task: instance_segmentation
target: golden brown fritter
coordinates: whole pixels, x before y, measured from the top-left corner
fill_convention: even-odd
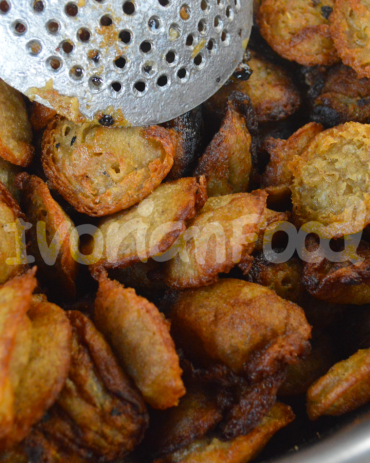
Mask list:
[[[99,281],[99,289],[95,305],[95,321],[97,326],[111,344],[115,351],[121,363],[133,379],[144,398],[153,408],[164,409],[177,405],[180,398],[186,393],[181,377],[182,371],[179,365],[179,359],[172,339],[169,333],[169,325],[165,318],[152,303],[137,295],[133,289],[125,288],[116,281],[112,281],[102,275]]]
[[[370,349],[360,350],[348,359],[335,364],[328,372],[328,373],[311,386],[307,394],[307,411],[310,419],[315,420],[324,415],[332,415],[337,416],[356,409],[370,400]]]
[[[368,29],[368,25],[370,20],[370,7],[367,0],[336,0],[333,13],[330,18],[331,26],[331,33],[339,55],[345,64],[353,68],[357,73],[360,78],[365,77],[370,78],[369,52],[370,46],[370,38]]]
[[[272,232],[278,224],[280,222],[289,222],[291,218],[291,214],[288,212],[277,212],[270,209],[266,208],[263,218],[259,226],[258,239],[256,242],[254,251],[262,252],[266,243],[273,245],[275,248],[275,241],[277,245],[280,240],[279,234],[275,234],[271,237]],[[244,272],[245,274],[249,272],[250,268],[251,267],[247,267],[248,272]],[[240,266],[242,269],[244,267]]]
[[[296,132],[287,140],[276,139],[269,137],[264,140],[263,149],[270,155],[270,160],[262,177],[262,186],[268,194],[268,205],[271,206],[277,205],[290,197],[291,193],[290,187],[293,180],[292,174],[288,167],[289,162],[291,162],[295,155],[300,156],[308,147],[317,134],[323,131],[323,125],[312,122],[301,128]]]
[[[161,184],[158,188],[139,204],[130,209],[117,213],[102,220],[99,225],[99,231],[87,246],[86,254],[92,253],[93,247],[98,249],[102,246],[102,254],[98,262],[94,263],[91,268],[94,275],[98,274],[102,268],[125,268],[135,263],[159,256],[168,250],[174,243],[178,237],[186,228],[185,221],[195,216],[196,198],[200,186],[195,178],[189,177]]]
[[[103,337],[96,329],[91,321],[78,311],[66,312],[72,325],[72,351],[71,366],[67,380],[55,404],[41,422],[36,426],[37,430],[45,436],[50,444],[68,454],[73,454],[90,462],[106,462],[124,457],[140,442],[148,423],[148,419],[144,403],[139,393],[121,369]]]
[[[364,78],[359,78],[356,72],[349,67],[342,64],[339,64],[329,68],[324,66],[304,69],[305,82],[309,87],[308,94],[312,108],[311,111],[311,119],[328,127],[332,127],[350,121],[365,123],[370,122],[370,79]]]
[[[302,65],[310,66],[319,65],[330,65],[338,62],[339,58],[330,33],[329,18],[334,6],[334,0],[309,1],[305,0],[264,0],[258,11],[258,24],[262,36],[277,53],[288,60],[295,61]]]
[[[129,207],[139,202],[147,196],[161,183],[172,167],[175,147],[171,133],[162,127],[155,126],[147,128],[106,128],[92,122],[78,125],[56,116],[44,132],[42,164],[46,175],[63,197],[78,211],[93,216],[104,216]]]
[[[305,394],[311,385],[328,371],[330,367],[334,364],[336,360],[334,351],[333,340],[328,336],[319,332],[311,341],[312,349],[311,353],[305,359],[301,359],[296,365],[288,365],[285,383],[280,388],[278,394],[280,396],[296,396]]]
[[[57,115],[56,111],[45,106],[37,102],[33,102],[31,107],[30,116],[30,120],[32,127],[35,131],[39,131],[45,129],[49,122]]]
[[[306,321],[303,311],[296,305],[282,299],[269,289],[256,284],[234,279],[223,279],[210,287],[181,291],[170,313],[171,331],[177,346],[182,348],[189,359],[202,366],[206,367],[219,363],[226,365],[233,372],[257,380],[267,375],[272,375],[287,364],[296,363],[299,357],[309,350],[309,339],[311,335],[311,328]]]
[[[217,399],[215,394],[201,384],[192,381],[190,385],[186,384],[187,388],[186,395],[180,401],[178,406],[167,410],[153,413],[151,416],[150,426],[143,442],[143,447],[146,453],[150,454],[151,458],[156,458],[176,451],[187,446],[196,440],[201,438],[208,432],[214,428],[222,419],[222,411],[217,403]]]
[[[33,136],[32,131],[23,97],[17,90],[7,85],[4,81],[0,80],[0,156],[4,159],[16,165],[25,167],[29,165],[33,158],[34,150],[32,143]]]
[[[201,152],[202,147],[203,129],[202,107],[200,106],[191,111],[168,122],[162,125],[168,129],[172,129],[176,135],[176,148],[173,165],[171,170],[165,180],[175,180],[186,176],[190,176],[195,166],[197,158]]]
[[[19,220],[25,218],[15,200],[0,181],[0,284],[5,282],[10,278],[21,273],[26,269],[25,256],[25,247],[22,240],[22,226]]]
[[[74,298],[76,291],[75,281],[78,273],[78,264],[72,255],[71,246],[71,233],[74,227],[73,223],[57,202],[53,199],[47,186],[39,177],[22,173],[17,178],[17,185],[23,192],[23,206],[28,220],[32,225],[29,234],[29,254],[33,256],[42,278],[49,285],[49,289],[65,298]]]
[[[213,96],[205,103],[208,112],[214,115],[214,112],[220,120],[224,115],[228,99],[233,92],[239,92],[249,97],[256,112],[257,120],[261,123],[281,120],[296,112],[301,103],[301,97],[297,88],[289,74],[280,66],[270,62],[255,52],[251,51],[251,58],[247,63],[253,72],[249,80],[245,81],[239,80],[234,77]]]
[[[321,236],[328,239],[337,238],[362,231],[370,221],[370,125],[351,122],[325,131],[317,135],[301,156],[295,156],[289,167],[293,174],[292,197],[295,215],[298,223],[316,221],[322,224]]]
[[[207,192],[209,197],[225,195],[235,193],[244,192],[248,189],[250,175],[252,168],[252,138],[247,128],[245,120],[243,116],[237,112],[232,101],[229,101],[225,117],[219,131],[215,136],[199,161],[197,169],[195,171],[195,175],[205,175],[207,182]]]
[[[279,403],[274,406],[270,412],[255,429],[245,436],[240,436],[230,441],[225,442],[211,436],[199,440],[190,445],[186,448],[155,461],[155,463],[247,463],[257,456],[276,432],[293,421],[295,417],[290,407]]]
[[[24,348],[25,335],[15,341],[21,345],[15,347],[13,353],[14,360],[11,364],[11,369],[15,367],[14,375],[18,376],[14,393],[14,418],[12,426],[8,433],[1,439],[0,446],[2,450],[9,449],[20,442],[28,435],[32,426],[40,420],[46,411],[54,402],[63,387],[68,374],[70,364],[71,338],[71,330],[69,321],[64,311],[57,306],[47,302],[40,302],[36,299],[27,315],[26,329],[25,333],[31,341],[29,349]],[[19,360],[20,348],[25,358]]]
[[[15,179],[17,175],[21,172],[21,168],[11,163],[0,157],[0,181],[17,201],[19,201],[21,196],[19,190],[15,184]]]
[[[181,236],[175,245],[177,253],[173,258],[165,263],[160,276],[167,285],[175,289],[182,289],[209,285],[217,281],[219,273],[228,273],[235,265],[246,266],[252,261],[250,255],[255,247],[255,243],[258,237],[259,227],[265,212],[266,194],[260,191],[256,191],[252,194],[246,193],[239,193],[231,195],[210,198],[197,216],[189,224],[188,230]]]
[[[15,373],[19,372],[28,359],[26,359],[12,365],[12,359],[13,353],[16,349],[16,342],[19,329],[21,333],[19,340],[26,343],[27,331],[28,327],[24,325],[24,318],[31,305],[32,293],[36,285],[36,280],[34,276],[36,268],[31,271],[28,271],[25,275],[13,278],[0,287],[0,425],[0,439],[7,435],[11,429],[15,419],[14,412],[15,414],[14,401],[15,397],[14,382],[14,376],[11,371],[11,365]],[[26,351],[21,354],[27,356],[27,346]]]
[[[343,262],[332,262],[324,257],[319,263],[304,263],[303,282],[308,292],[313,296],[318,299],[328,302],[340,304],[348,304],[361,305],[370,303],[370,245],[362,240],[356,251],[357,256],[362,260],[357,263],[352,263],[348,260]],[[313,243],[309,243],[307,248],[314,247]],[[338,252],[343,251],[342,247]]]

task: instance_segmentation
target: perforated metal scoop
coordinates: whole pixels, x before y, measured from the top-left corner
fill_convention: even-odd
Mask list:
[[[252,0],[4,0],[0,0],[0,77],[12,86],[46,106],[73,107],[89,120],[103,114],[121,114],[129,125],[146,125],[164,122],[188,111],[203,102],[218,90],[230,76],[241,60],[249,37],[252,23]],[[58,99],[57,94],[70,97],[75,100]]]

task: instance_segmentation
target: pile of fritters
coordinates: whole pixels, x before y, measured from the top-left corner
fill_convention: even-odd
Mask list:
[[[30,102],[4,82],[0,84],[0,463],[248,463],[261,451],[276,432],[289,424],[294,435],[295,404],[304,399],[310,421],[343,414],[370,402],[370,124],[370,2],[362,0],[254,0],[255,24],[243,64],[220,90],[203,105],[163,125],[141,128],[121,127],[117,120],[108,127],[99,122],[73,121],[39,104]]]

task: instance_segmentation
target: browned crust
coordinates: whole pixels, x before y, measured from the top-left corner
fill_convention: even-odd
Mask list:
[[[315,420],[324,415],[338,416],[356,409],[370,400],[370,349],[360,350],[350,358],[336,364],[308,390],[307,399],[307,411],[310,419]]]
[[[57,115],[49,124],[44,133],[42,144],[42,164],[46,175],[63,197],[78,211],[85,214],[98,217],[108,215],[124,209],[126,209],[139,202],[147,196],[160,184],[172,167],[176,146],[174,145],[172,135],[165,129],[158,126],[153,126],[146,128],[144,136],[161,144],[166,154],[165,158],[162,162],[158,160],[153,161],[150,165],[151,176],[144,183],[139,192],[135,188],[135,174],[129,174],[130,180],[121,201],[113,202],[109,202],[110,193],[108,190],[105,194],[94,198],[88,199],[83,195],[79,195],[74,191],[65,175],[60,171],[53,161],[53,154],[55,146],[54,137],[58,123],[64,119]],[[132,188],[133,193],[129,194],[126,192]],[[106,205],[102,204],[102,199],[105,199]]]
[[[99,281],[99,289],[95,304],[95,318],[98,328],[107,336],[123,365],[135,381],[144,398],[153,408],[164,409],[178,405],[179,398],[186,393],[181,377],[182,371],[179,365],[179,358],[176,352],[174,343],[169,333],[169,324],[154,305],[142,297],[136,295],[133,289],[125,288],[116,281],[112,281],[102,275]],[[135,326],[134,331],[131,326]]]
[[[26,167],[30,164],[33,158],[35,152],[35,148],[31,145],[24,142],[18,142],[18,146],[20,149],[18,154],[16,155],[8,148],[0,138],[0,156],[4,159],[12,163],[19,166]],[[19,153],[21,157],[19,159]]]
[[[361,0],[336,0],[334,10],[330,18],[331,24],[331,34],[339,55],[342,59],[344,64],[348,65],[356,71],[359,77],[365,77],[370,78],[370,66],[368,57],[369,53],[370,42],[368,37],[364,36],[361,27],[367,25],[370,17],[370,12],[368,6],[363,5]],[[358,44],[362,42],[366,41],[362,47]],[[351,26],[353,27],[354,31],[351,31]],[[356,28],[356,21],[359,28]]]
[[[26,220],[25,216],[22,212],[18,204],[14,198],[1,181],[0,183],[0,201],[4,202],[13,212],[15,218]]]
[[[182,207],[173,214],[172,220],[173,226],[170,231],[161,237],[160,241],[152,244],[151,248],[146,250],[147,258],[151,258],[159,254],[167,251],[175,242],[179,235],[185,231],[186,227],[186,220],[192,219],[196,213],[196,209],[197,196],[199,202],[199,195],[204,195],[203,189],[204,185],[198,183],[194,177],[184,178],[170,182],[167,182],[157,187],[164,190],[174,184],[181,182],[184,186],[182,192],[182,198],[187,198]],[[130,254],[119,257],[115,262],[109,262],[105,252],[97,263],[90,266],[90,270],[94,278],[98,278],[103,269],[125,268],[141,261],[141,257],[136,246],[135,250],[131,250]],[[103,220],[103,223],[109,221],[114,222],[114,217]],[[152,199],[149,194],[148,200]],[[154,206],[153,212],[156,212]]]
[[[32,252],[37,254],[37,265],[46,277],[50,271],[50,267],[45,265],[40,254],[36,230],[38,220],[44,220],[48,231],[53,238],[56,232],[65,237],[61,245],[61,248],[55,265],[57,276],[55,276],[54,271],[50,274],[51,283],[58,286],[59,291],[62,289],[64,295],[68,298],[74,298],[76,293],[76,286],[75,282],[78,271],[78,264],[73,257],[71,251],[71,230],[74,225],[70,218],[67,216],[58,203],[53,199],[47,186],[39,177],[25,173],[20,173],[16,179],[16,184],[24,193],[23,199],[27,208],[27,218],[33,223],[33,229],[31,230]],[[37,203],[38,198],[42,203],[44,210],[47,214],[46,217],[39,216],[33,208]],[[57,283],[54,278],[58,279]]]
[[[53,109],[51,109],[37,102],[33,102],[31,108],[30,121],[32,126],[35,131],[39,131],[44,129],[54,117],[58,113]]]
[[[24,275],[15,277],[0,287],[0,293],[2,294],[1,313],[1,327],[0,338],[1,342],[0,357],[0,438],[4,438],[11,429],[14,421],[14,391],[9,376],[10,373],[9,368],[12,354],[15,344],[15,338],[19,324],[31,306],[31,301],[32,293],[35,288],[37,283],[35,278],[36,268],[33,268]]]
[[[340,61],[330,35],[330,27],[328,21],[322,15],[322,24],[307,24],[310,18],[308,11],[306,17],[304,12],[299,12],[302,16],[302,28],[295,32],[291,32],[289,40],[279,36],[277,29],[283,27],[280,23],[281,17],[288,18],[292,17],[286,13],[299,9],[298,2],[290,0],[265,0],[260,7],[258,13],[258,22],[261,34],[273,49],[283,57],[289,60],[293,60],[302,65],[308,66],[321,65],[330,65]],[[309,8],[313,4],[313,9],[317,6],[314,3],[305,0],[300,4]],[[294,29],[296,29],[296,24],[297,18],[293,17],[290,21],[294,21]],[[288,33],[289,31],[289,24],[283,25]],[[323,46],[326,41],[327,49]],[[317,8],[321,8],[321,1]]]

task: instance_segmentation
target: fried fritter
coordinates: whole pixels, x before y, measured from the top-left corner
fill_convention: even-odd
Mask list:
[[[248,279],[253,282],[266,287],[274,291],[279,296],[285,299],[296,303],[301,304],[308,295],[302,282],[302,263],[298,258],[294,257],[284,263],[273,263],[268,261],[262,252],[255,256],[250,273],[248,275]]]
[[[17,166],[11,163],[0,157],[0,181],[6,188],[14,198],[18,201],[20,200],[20,194],[19,189],[15,186],[15,181],[16,175],[20,173],[21,169]]]
[[[368,29],[368,25],[370,20],[370,6],[367,0],[336,0],[333,13],[330,18],[331,26],[331,33],[339,55],[345,64],[353,68],[357,73],[360,78],[365,77],[370,78],[369,52],[370,46],[370,38]]]
[[[179,293],[178,299],[170,312],[171,332],[177,346],[182,348],[189,359],[204,367],[220,363],[225,365],[236,374],[243,375],[256,381],[268,375],[272,375],[287,364],[296,363],[299,357],[309,351],[309,339],[311,335],[311,328],[306,321],[303,311],[296,305],[279,297],[272,291],[262,286],[240,280],[230,279],[223,279],[210,287],[187,290]]]
[[[312,350],[308,357],[299,361],[297,364],[288,366],[286,379],[284,383],[280,388],[278,394],[280,396],[296,396],[305,394],[311,385],[328,371],[331,366],[335,363],[336,359],[333,344],[333,340],[325,334],[319,333],[311,340]]]
[[[274,245],[277,240],[279,241],[279,236],[276,234],[273,235],[271,239],[270,238],[269,233],[273,231],[275,226],[280,222],[286,222],[290,221],[290,213],[286,212],[277,212],[270,209],[266,208],[262,221],[259,227],[258,239],[256,243],[254,251],[263,251],[265,241],[269,243]],[[248,271],[249,273],[250,268],[249,266]],[[248,272],[244,272],[245,274]]]
[[[292,160],[295,155],[300,156],[308,147],[317,134],[323,131],[323,125],[312,122],[304,126],[295,133],[287,140],[268,138],[264,140],[263,149],[270,155],[270,160],[262,177],[262,186],[268,194],[268,205],[271,206],[277,205],[290,197],[291,193],[290,187],[293,180],[292,174],[288,167],[288,163]]]
[[[252,194],[246,193],[239,193],[231,195],[209,198],[197,217],[190,222],[188,230],[180,236],[179,241],[175,244],[178,253],[170,260],[164,264],[160,277],[169,286],[175,289],[182,289],[209,285],[217,281],[219,273],[227,273],[236,265],[244,266],[251,262],[250,255],[255,247],[255,243],[258,237],[259,227],[265,212],[266,194],[260,191],[256,191]]]
[[[311,113],[311,120],[322,124],[326,127],[330,127],[351,121],[365,123],[370,122],[370,79],[364,78],[359,78],[356,72],[349,67],[342,64],[339,64],[329,68],[321,66],[305,69],[304,72],[305,81],[309,88],[308,94],[312,108]]]
[[[96,329],[91,321],[78,311],[66,312],[72,325],[72,351],[71,366],[67,380],[55,404],[40,423],[36,426],[36,430],[45,436],[50,444],[66,453],[85,459],[90,462],[106,462],[125,457],[140,441],[148,424],[148,419],[144,403],[139,393],[121,369],[103,337]]]
[[[143,446],[145,450],[153,459],[176,451],[189,445],[194,441],[201,438],[208,432],[214,428],[222,419],[222,411],[217,403],[216,394],[212,393],[205,387],[201,384],[193,381],[190,385],[186,384],[186,395],[180,401],[178,406],[165,411],[155,412],[151,417],[150,426],[143,442]]]
[[[230,82],[222,87],[218,92],[205,103],[207,110],[210,114],[215,113],[220,120],[224,115],[228,99],[231,94],[236,91],[246,95],[249,97],[256,112],[258,122],[262,123],[281,120],[296,112],[301,103],[301,97],[297,88],[289,74],[281,67],[268,61],[256,53],[251,51],[251,59],[247,63],[251,68],[253,72],[249,80],[245,81],[239,80],[234,77],[230,79]]]
[[[257,456],[263,448],[277,431],[286,426],[293,421],[295,417],[290,407],[279,403],[274,406],[270,412],[255,429],[245,436],[240,436],[228,442],[224,442],[216,438],[211,437],[206,437],[195,442],[186,448],[155,461],[157,463],[247,463]]]
[[[24,217],[17,203],[0,181],[0,284],[6,281],[10,278],[23,272],[26,268],[25,259],[25,247],[22,241],[21,225],[18,219],[23,219]]]
[[[19,377],[17,386],[14,390],[14,420],[10,431],[0,441],[1,450],[9,449],[23,440],[28,434],[32,426],[42,418],[47,409],[51,406],[62,389],[68,374],[70,364],[71,336],[71,328],[64,311],[57,306],[47,302],[40,302],[36,301],[28,312],[28,317],[30,321],[30,336],[32,340],[27,361],[21,370],[18,365],[17,372]],[[12,355],[19,355],[19,350],[16,346]],[[25,339],[17,339],[17,342],[23,343]]]
[[[200,186],[195,178],[189,177],[161,184],[158,188],[139,204],[126,211],[119,212],[102,220],[99,225],[99,235],[89,243],[85,252],[90,255],[93,246],[99,246],[99,241],[102,241],[103,251],[101,258],[91,267],[93,274],[98,274],[102,268],[108,268],[127,267],[133,264],[162,254],[172,246],[178,237],[186,228],[186,220],[195,217],[196,196]]]
[[[347,234],[352,234],[363,230],[370,221],[370,126],[352,122],[325,131],[317,135],[301,156],[295,156],[289,167],[293,173],[294,179],[291,189],[295,216],[299,224],[311,221],[317,221],[323,225],[320,234],[323,238],[339,238]]]
[[[362,262],[352,263],[350,261],[338,262],[332,262],[325,258],[318,263],[305,263],[302,280],[308,292],[314,297],[324,301],[340,304],[346,304],[361,305],[370,303],[370,245],[362,240],[356,251],[357,255],[361,258]],[[310,249],[310,243],[307,248]]]
[[[55,117],[57,113],[56,111],[45,106],[37,102],[33,102],[31,108],[30,120],[32,127],[35,131],[39,131],[45,129],[51,120]]]
[[[95,305],[95,321],[97,326],[111,344],[115,351],[121,363],[133,379],[144,398],[153,408],[164,409],[177,405],[180,398],[186,393],[181,377],[182,370],[179,365],[179,359],[172,339],[169,333],[169,324],[155,306],[145,299],[137,295],[133,289],[125,288],[116,281],[112,281],[102,275],[99,281],[99,289]]]
[[[207,182],[207,192],[209,197],[216,196],[220,196],[235,193],[244,192],[248,189],[250,175],[252,168],[252,137],[248,130],[243,116],[237,112],[232,101],[229,101],[225,117],[219,131],[215,136],[199,161],[198,167],[195,171],[195,175],[205,175]]]
[[[12,356],[15,349],[15,345],[17,338],[18,330],[27,330],[27,326],[22,328],[24,322],[24,318],[31,305],[32,292],[36,286],[35,269],[28,271],[25,275],[13,278],[0,287],[0,426],[0,439],[7,435],[11,429],[15,418],[14,414],[15,410],[14,405],[15,396],[14,385],[11,380],[12,376],[10,369],[12,362]],[[25,359],[18,367],[25,363],[29,359]],[[17,370],[17,364],[12,366]]]
[[[42,278],[54,292],[65,298],[74,298],[76,291],[75,282],[78,270],[78,264],[71,254],[71,233],[74,227],[73,223],[60,206],[52,197],[47,186],[39,177],[22,173],[17,178],[17,186],[23,190],[23,204],[27,219],[32,225],[29,234],[29,252],[34,258]]]
[[[330,33],[329,17],[334,7],[334,0],[309,1],[305,0],[264,0],[258,11],[258,23],[262,36],[277,53],[288,60],[295,61],[302,65],[310,66],[317,65],[330,65],[338,62],[339,58]]]
[[[4,81],[0,80],[0,156],[4,159],[16,165],[25,167],[29,165],[33,157],[34,151],[32,144],[32,140],[33,136],[32,131],[23,97],[17,90],[7,85]]]
[[[106,128],[92,122],[78,125],[56,116],[44,132],[42,164],[46,175],[63,197],[78,211],[93,216],[104,216],[130,207],[146,197],[161,183],[172,167],[175,147],[171,133],[162,127],[155,126],[147,128]]]
[[[337,416],[356,409],[370,400],[370,349],[360,350],[348,359],[338,363],[331,368],[328,373],[311,386],[307,394],[307,411],[310,419],[315,420],[324,415],[332,415]]]
[[[172,168],[167,177],[166,180],[175,180],[186,176],[190,176],[194,168],[197,159],[201,152],[203,139],[203,119],[201,105],[191,111],[168,122],[163,125],[166,129],[171,129],[177,134],[177,145]]]

